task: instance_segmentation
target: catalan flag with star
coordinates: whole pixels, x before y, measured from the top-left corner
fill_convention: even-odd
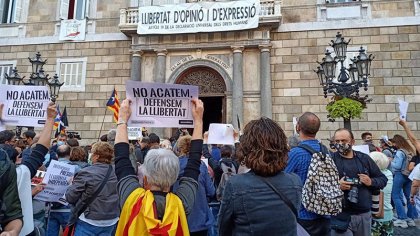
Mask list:
[[[59,126],[61,121],[61,117],[62,115],[60,111],[60,110],[58,103],[56,108],[57,114],[54,120],[54,124],[53,129],[56,130],[57,130]]]
[[[158,235],[173,236],[190,236],[185,211],[181,201],[178,196],[172,193],[168,193],[166,196],[166,202],[164,215],[162,220],[157,219],[157,211],[153,193],[149,190],[146,190],[142,188],[137,188],[130,194],[125,203],[121,212],[119,222],[117,228],[116,235],[125,236],[154,236]]]
[[[116,89],[114,87],[114,89],[111,96],[106,104],[108,109],[112,111],[113,113],[114,122],[116,123],[118,122],[118,118],[120,105]]]

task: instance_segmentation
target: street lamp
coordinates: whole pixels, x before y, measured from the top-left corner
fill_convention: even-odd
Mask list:
[[[318,62],[319,65],[315,71],[320,81],[320,84],[323,88],[324,97],[327,98],[327,93],[332,93],[337,96],[345,98],[359,98],[359,88],[363,87],[366,92],[368,88],[368,78],[370,74],[371,63],[374,57],[371,53],[369,56],[365,53],[365,50],[362,46],[359,51],[359,55],[351,59],[352,62],[347,69],[344,65],[344,61],[346,60],[347,48],[350,41],[351,40],[345,41],[340,32],[338,32],[335,40],[331,40],[330,46],[334,49],[335,57],[333,58],[329,50],[326,51],[325,56],[322,60],[322,62]],[[351,129],[350,119],[344,119],[344,126],[349,129]],[[340,63],[341,67],[338,76],[335,75],[337,63]]]
[[[48,85],[50,89],[50,93],[51,101],[55,103],[56,99],[58,96],[60,87],[64,84],[59,81],[57,74],[52,78],[49,78],[49,74],[45,74],[43,67],[46,63],[47,60],[42,60],[41,55],[38,51],[33,59],[28,57],[29,61],[32,66],[32,71],[30,75],[28,80],[23,80],[26,78],[20,76],[16,67],[12,70],[12,74],[9,76],[6,72],[5,77],[7,80],[9,85],[20,85],[20,84],[36,86],[43,86]],[[16,129],[16,136],[20,137],[22,127],[18,126]],[[33,129],[33,127],[28,127],[28,129]]]
[[[18,73],[18,71],[16,67],[13,70],[12,68],[12,73],[10,77],[6,72],[5,75],[5,76],[8,82],[8,84],[13,85],[20,85],[20,84],[23,80],[25,77],[24,75],[23,79]]]
[[[47,82],[48,86],[49,86],[50,90],[51,101],[55,103],[56,99],[58,96],[60,88],[64,83],[65,82],[60,83],[59,79],[58,81],[58,76],[56,73],[51,81],[52,82]]]

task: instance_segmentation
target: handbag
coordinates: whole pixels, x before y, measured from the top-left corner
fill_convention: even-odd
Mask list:
[[[71,215],[68,223],[63,231],[63,236],[74,236],[75,231],[76,223],[79,217],[87,208],[93,201],[103,189],[105,185],[109,178],[112,171],[112,167],[110,164],[106,175],[98,189],[97,189],[91,197],[87,199],[85,203],[83,203],[80,199],[72,209],[72,213]]]
[[[267,180],[261,177],[257,176],[258,177],[270,187],[281,199],[289,208],[293,213],[295,215],[297,227],[296,229],[297,231],[297,236],[310,236],[306,230],[297,222],[297,219],[298,215],[297,210],[293,204],[292,204],[288,198],[279,191]]]
[[[346,232],[349,227],[351,221],[351,217],[350,213],[344,211],[338,214],[339,215],[333,216],[331,218],[331,229],[332,229],[340,233],[342,233]]]

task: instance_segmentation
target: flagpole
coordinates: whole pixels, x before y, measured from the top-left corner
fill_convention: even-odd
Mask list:
[[[106,115],[107,107],[105,107],[105,111],[103,119],[101,126],[99,135],[98,136],[98,142],[100,140],[101,134],[103,127]]]

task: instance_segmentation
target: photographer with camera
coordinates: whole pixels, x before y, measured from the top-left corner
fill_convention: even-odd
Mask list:
[[[342,213],[332,218],[331,223],[332,230],[331,235],[371,235],[371,223],[372,191],[378,190],[384,188],[387,183],[387,178],[380,170],[373,160],[368,155],[351,149],[355,142],[353,133],[349,129],[342,128],[335,131],[334,138],[335,145],[337,152],[333,153],[333,159],[339,172],[340,180],[340,188],[345,192]]]

